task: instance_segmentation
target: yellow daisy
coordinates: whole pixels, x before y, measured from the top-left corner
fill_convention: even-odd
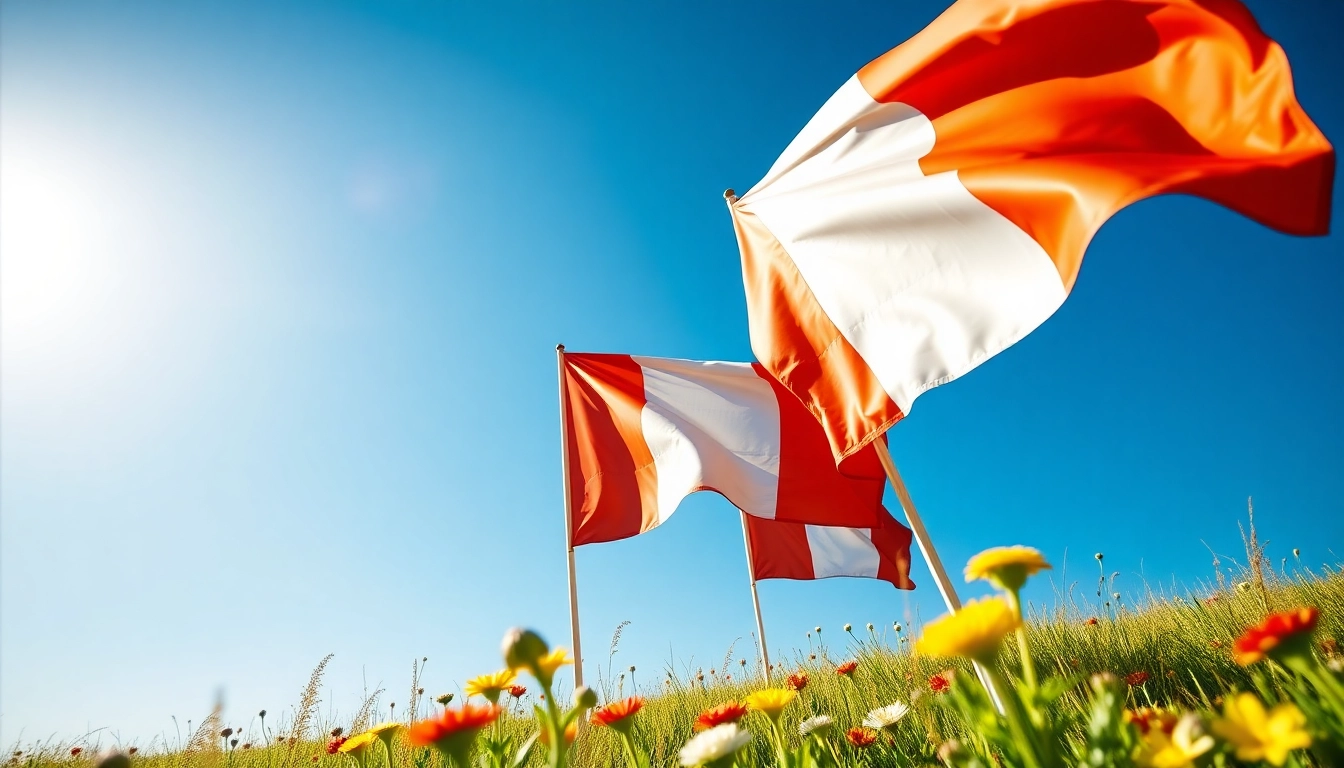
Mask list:
[[[374,742],[376,737],[371,731],[366,731],[358,735],[347,739],[339,748],[339,753],[348,754],[357,759],[362,761],[367,750]]]
[[[482,696],[492,703],[497,703],[499,698],[517,678],[512,670],[505,669],[492,673],[478,676],[468,681],[464,687],[464,691],[468,697],[477,695]]]
[[[1212,723],[1212,730],[1235,748],[1236,757],[1244,762],[1264,760],[1276,766],[1282,766],[1292,750],[1310,747],[1311,738],[1305,727],[1307,722],[1304,714],[1292,703],[1282,703],[1267,711],[1259,699],[1251,693],[1242,692],[1228,698],[1224,706],[1224,716]]]
[[[745,703],[750,709],[762,712],[774,721],[778,721],[783,710],[798,697],[797,690],[771,688],[754,692],[745,698]]]
[[[1021,621],[1004,601],[998,598],[987,598],[966,603],[958,612],[941,617],[925,626],[923,635],[916,644],[916,650],[922,654],[945,657],[956,656],[966,657],[988,664],[996,658],[1002,640],[1020,626]]]
[[[1035,548],[1021,546],[991,548],[972,557],[966,566],[965,575],[968,582],[980,579],[985,579],[1005,590],[1014,593],[1021,589],[1028,577],[1040,571],[1053,568]]]

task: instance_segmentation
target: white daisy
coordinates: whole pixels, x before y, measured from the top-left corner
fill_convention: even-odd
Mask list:
[[[905,704],[897,700],[893,704],[870,711],[863,721],[863,726],[874,729],[888,729],[893,727],[910,712],[910,708]]]
[[[679,755],[681,765],[687,767],[700,766],[723,758],[733,754],[745,747],[752,740],[752,734],[739,728],[736,723],[726,723],[706,730],[690,739],[680,751]]]
[[[833,724],[833,720],[830,716],[824,715],[817,715],[803,720],[799,726],[799,731],[801,735],[806,736],[815,732],[818,736],[824,735],[829,731]]]

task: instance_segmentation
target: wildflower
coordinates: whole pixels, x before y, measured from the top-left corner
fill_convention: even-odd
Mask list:
[[[236,748],[238,745],[240,740],[236,737],[232,739],[231,738],[229,743],[231,748]]]
[[[264,710],[266,709],[260,710],[259,715],[260,718],[264,719],[266,715],[266,710]]]
[[[704,731],[728,723],[735,723],[745,716],[748,710],[747,706],[739,702],[734,701],[718,705],[702,712],[693,724],[693,731]]]
[[[509,686],[508,691],[509,695],[516,699],[518,699],[525,695],[527,691],[527,687],[515,684]]]
[[[1133,724],[1142,736],[1154,730],[1168,734],[1172,733],[1177,722],[1176,716],[1172,713],[1161,709],[1149,707],[1143,707],[1137,710],[1125,710],[1124,715],[1125,722]]]
[[[353,757],[362,765],[367,751],[374,742],[376,737],[370,732],[365,732],[349,738],[343,738],[341,745],[337,748],[340,753],[349,755]]]
[[[865,749],[871,746],[876,742],[877,736],[877,732],[866,728],[858,727],[853,727],[846,732],[846,740],[853,746],[861,749]]]
[[[902,632],[902,626],[898,621],[893,624],[894,631],[898,633]]]
[[[837,674],[847,677],[851,676],[856,670],[858,665],[856,660],[852,660],[838,666],[836,670]]]
[[[982,578],[1009,592],[1019,592],[1028,577],[1042,570],[1051,568],[1037,549],[1023,546],[990,548],[972,557],[966,566],[965,575],[968,582]]]
[[[242,744],[241,748],[244,750],[248,750],[252,748],[252,744],[250,742],[246,742]],[[131,749],[134,750],[134,748]]]
[[[820,635],[822,631],[822,627],[818,626],[816,627],[815,628],[815,632],[819,635]]]
[[[843,629],[846,633],[851,632],[852,628],[852,624],[846,623],[843,628]]]
[[[1247,629],[1234,643],[1233,654],[1236,661],[1242,665],[1252,664],[1268,656],[1280,660],[1309,653],[1310,636],[1317,624],[1318,612],[1315,608],[1307,607],[1270,615],[1258,625]]]
[[[1103,553],[1099,552],[1094,555],[1094,557],[1098,562],[1102,562],[1104,558],[1104,557]]]
[[[796,691],[802,691],[808,684],[810,680],[809,675],[804,671],[800,670],[787,676],[786,682],[786,686]]]
[[[817,715],[805,719],[799,723],[799,731],[802,736],[806,736],[814,734],[820,737],[825,735],[830,730],[833,725],[833,720],[830,716],[824,715]]]
[[[1282,766],[1292,750],[1309,747],[1312,739],[1305,729],[1306,717],[1293,703],[1282,703],[1267,712],[1260,700],[1253,694],[1242,692],[1230,697],[1225,704],[1223,717],[1211,723],[1213,731],[1234,747],[1237,759],[1244,761],[1265,760],[1276,766]]]
[[[516,676],[512,670],[505,669],[492,673],[478,676],[469,680],[464,687],[465,694],[470,697],[478,695],[483,697],[493,704],[498,702],[499,696],[503,693],[514,683]]]
[[[435,699],[436,702],[445,707],[454,699],[454,693],[446,693],[439,696]]]
[[[515,627],[506,632],[502,644],[501,651],[507,667],[513,670],[530,670],[537,661],[548,654],[550,650],[544,640],[534,632]]]
[[[815,661],[817,657],[815,653],[809,655],[809,659]]]
[[[1088,626],[1094,626],[1098,625],[1099,621],[1098,621],[1097,617],[1091,617],[1084,623]]]
[[[433,746],[462,766],[466,766],[471,746],[479,731],[497,720],[502,710],[496,705],[479,706],[466,702],[460,709],[446,709],[439,717],[416,722],[408,731],[408,741],[417,746]]]
[[[594,711],[590,717],[590,721],[593,725],[608,726],[620,732],[626,732],[634,723],[630,720],[642,707],[645,701],[639,696],[633,696],[621,701],[610,703]]]
[[[783,689],[771,688],[754,692],[746,698],[745,703],[750,709],[762,712],[773,721],[777,722],[783,710],[798,697],[797,691],[793,689]]]
[[[316,764],[319,760],[319,755],[315,753],[311,756],[310,761]]]
[[[951,685],[950,675],[946,676],[941,673],[930,676],[928,682],[930,690],[936,694],[940,694],[949,690]]]
[[[965,656],[989,665],[994,661],[1003,638],[1020,626],[1021,621],[1002,599],[988,598],[969,602],[958,612],[941,617],[926,625],[922,636],[916,644],[916,651],[933,656]]]
[[[1170,733],[1160,729],[1154,729],[1146,733],[1140,745],[1139,759],[1140,764],[1154,768],[1184,768],[1193,764],[1194,760],[1212,748],[1215,740],[1203,732],[1202,724],[1198,716],[1188,713],[1179,719]]]
[[[688,768],[717,763],[733,756],[749,743],[752,737],[750,733],[742,729],[735,723],[726,723],[706,730],[692,737],[679,752],[680,764]]]
[[[564,648],[557,648],[536,659],[534,673],[545,687],[549,685],[556,671],[562,666],[573,664],[573,659]]]
[[[889,705],[871,710],[862,722],[863,726],[876,730],[891,729],[910,712],[910,707],[899,700]]]
[[[81,747],[71,747],[70,753],[72,757],[76,757],[80,755],[83,751]]]
[[[1125,676],[1124,680],[1129,686],[1134,687],[1141,686],[1147,682],[1150,678],[1150,674],[1144,671],[1136,671]]]
[[[578,723],[575,721],[569,724],[565,729],[563,736],[566,745],[572,744],[575,740],[577,736]],[[538,735],[538,741],[543,745],[547,747],[551,747],[551,742],[550,733],[548,728],[543,728]]]
[[[874,625],[871,622],[866,625],[866,627],[869,632],[873,632],[875,628],[874,629]]]
[[[392,745],[397,733],[403,728],[402,724],[398,722],[385,722],[369,728],[368,732],[378,739],[382,742],[389,758],[389,766],[391,763]]]

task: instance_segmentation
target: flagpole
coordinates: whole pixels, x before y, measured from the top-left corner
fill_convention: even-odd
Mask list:
[[[939,591],[949,611],[955,613],[962,608],[961,602],[949,577],[943,566],[905,484],[895,464],[885,440],[878,439],[873,441],[880,461],[908,521],[915,540],[934,577]],[[974,666],[979,677],[1000,713],[1004,711],[999,695],[985,669],[977,661]]]
[[[569,427],[568,418],[567,388],[564,366],[565,349],[563,344],[558,344],[556,348],[557,353],[561,434],[562,480],[562,493],[564,501],[571,635],[571,639],[574,661],[575,689],[583,685],[583,676],[582,669],[583,657],[581,652],[573,531],[572,501],[569,486],[570,472],[568,442]]]
[[[760,648],[760,657],[765,683],[769,686],[770,666],[762,616],[757,589],[757,582],[754,569],[754,560],[751,539],[749,534],[746,513],[739,510],[741,516],[749,577],[749,581],[755,617]]]

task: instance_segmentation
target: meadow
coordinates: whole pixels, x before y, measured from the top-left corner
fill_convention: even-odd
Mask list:
[[[765,687],[759,666],[730,648],[719,668],[645,670],[612,667],[621,640],[619,627],[601,664],[589,659],[588,672],[599,682],[579,697],[554,674],[567,663],[563,650],[528,646],[533,634],[506,636],[507,663],[533,674],[504,672],[470,681],[466,693],[499,702],[499,713],[454,734],[445,725],[429,736],[406,726],[415,721],[431,724],[486,710],[420,688],[417,662],[411,675],[409,707],[389,709],[380,690],[346,717],[324,715],[319,705],[324,658],[291,708],[251,714],[246,725],[232,725],[215,712],[174,739],[160,737],[144,745],[108,743],[97,737],[12,746],[8,764],[30,768],[110,763],[150,768],[384,768],[452,768],[472,748],[471,765],[671,766],[689,763],[682,749],[696,734],[696,719],[716,706],[752,702],[734,734],[741,748],[694,764],[717,766],[850,766],[1259,765],[1252,752],[1239,752],[1235,733],[1217,741],[1207,733],[1233,717],[1228,704],[1245,691],[1283,709],[1298,707],[1313,745],[1261,756],[1271,765],[1329,766],[1337,764],[1340,710],[1331,703],[1344,663],[1337,646],[1344,637],[1344,574],[1333,564],[1310,569],[1292,557],[1272,565],[1250,529],[1245,562],[1230,569],[1215,561],[1216,580],[1180,594],[1153,588],[1131,604],[1110,591],[1103,559],[1098,554],[1095,587],[1058,593],[1053,607],[1028,612],[1018,642],[1001,632],[989,656],[974,649],[935,654],[917,636],[936,634],[937,627],[872,626],[817,627],[806,647],[771,669],[771,690],[788,694],[775,711],[752,700]],[[1249,664],[1237,639],[1270,614],[1313,607],[1309,645],[1293,645],[1310,656],[1309,668],[1266,648],[1271,660]],[[996,712],[971,666],[970,656],[999,671],[1004,713]],[[998,570],[993,577],[1007,580],[1006,603],[1014,608],[1015,571]],[[548,749],[534,738],[554,744],[569,724],[569,750]],[[800,734],[804,721],[817,729]]]

